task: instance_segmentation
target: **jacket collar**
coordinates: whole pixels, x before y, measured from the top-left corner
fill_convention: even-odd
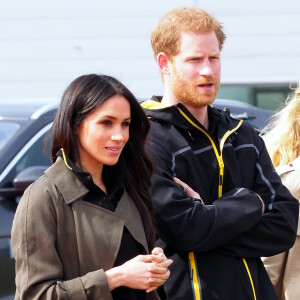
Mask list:
[[[56,186],[63,196],[64,199],[67,205],[81,198],[89,192],[88,188],[78,179],[71,169],[68,168],[61,157],[57,157],[55,163],[49,168],[45,172],[50,181]]]
[[[80,168],[67,156],[62,147],[56,154],[57,157],[61,157],[63,159],[65,164],[79,179],[92,193],[96,193],[100,197],[107,198],[109,195],[110,199],[114,199],[115,195],[120,193],[123,188],[123,169],[120,162],[121,160],[120,158],[119,161],[116,165],[112,166],[103,165],[103,169],[102,174],[105,185],[107,190],[107,194],[97,186],[95,184],[90,173],[84,171]]]
[[[189,111],[181,102],[176,105],[166,106],[159,101],[159,100],[154,97],[150,100],[141,103],[148,118],[152,120],[164,123],[168,123],[180,128],[187,130],[192,130],[193,126],[190,121],[189,121],[180,114],[179,109],[183,111],[187,117],[200,127],[204,128],[195,118]],[[213,104],[208,106],[208,114],[210,122],[210,127],[208,131],[211,133],[215,132],[216,127],[221,127],[217,125],[222,123],[221,128],[218,129],[220,135],[223,136],[226,131],[235,128],[239,122],[239,120],[233,118],[227,113],[215,108]]]

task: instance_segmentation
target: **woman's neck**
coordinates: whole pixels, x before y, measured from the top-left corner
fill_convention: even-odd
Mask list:
[[[103,181],[102,170],[103,172],[103,165],[99,166],[100,165],[95,166],[91,166],[86,164],[83,162],[81,162],[81,167],[84,172],[87,172],[91,174],[94,184],[98,186],[101,190],[107,194],[107,190],[105,185]]]

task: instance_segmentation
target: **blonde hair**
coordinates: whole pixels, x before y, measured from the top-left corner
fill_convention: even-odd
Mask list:
[[[274,167],[290,163],[300,155],[300,81],[294,93],[290,94],[281,110],[279,110],[271,120],[268,126],[264,129],[263,133],[267,148],[273,163]]]
[[[151,43],[155,58],[155,60],[159,52],[164,52],[170,59],[179,53],[181,44],[181,33],[184,32],[205,33],[214,31],[217,37],[220,51],[222,50],[223,44],[226,38],[222,25],[218,20],[204,10],[193,7],[183,7],[174,9],[164,15],[158,24],[153,30],[151,36]]]

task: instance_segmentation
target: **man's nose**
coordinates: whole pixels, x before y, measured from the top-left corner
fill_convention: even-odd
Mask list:
[[[211,63],[208,59],[206,59],[201,66],[199,71],[199,75],[204,76],[211,76],[213,75],[213,71]]]

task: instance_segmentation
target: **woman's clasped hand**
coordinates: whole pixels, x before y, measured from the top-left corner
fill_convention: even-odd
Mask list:
[[[162,249],[157,247],[152,250],[151,254],[145,255],[139,255],[119,266],[109,270],[105,272],[109,285],[110,289],[112,290],[120,286],[126,286],[133,289],[140,289],[144,290],[148,293],[156,289],[164,283],[168,279],[170,272],[168,268],[173,262],[171,259],[167,259]]]

